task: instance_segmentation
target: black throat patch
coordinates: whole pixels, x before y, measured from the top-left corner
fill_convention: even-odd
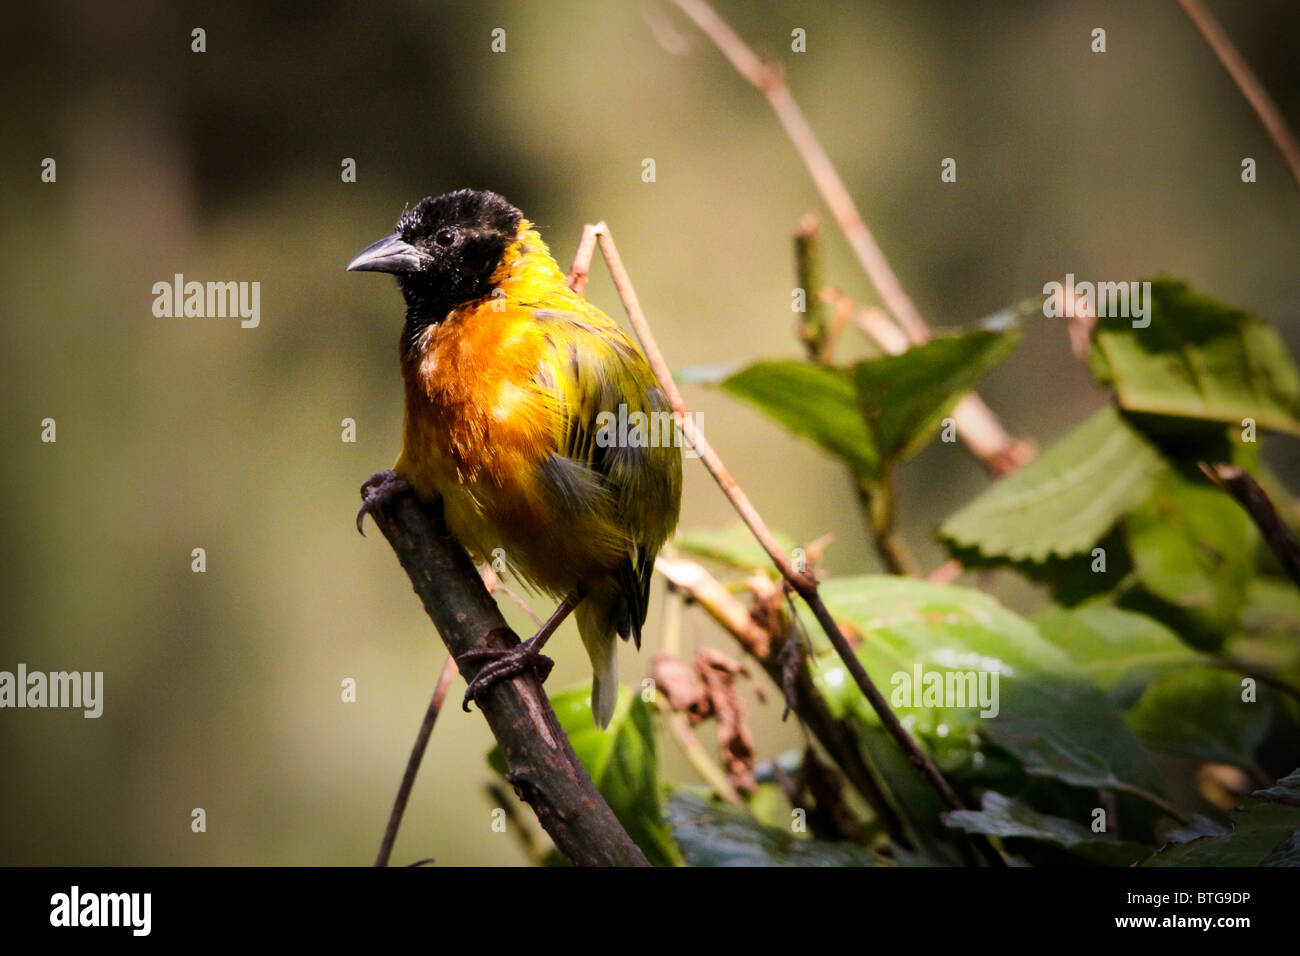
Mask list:
[[[494,192],[466,189],[424,199],[403,214],[396,227],[400,237],[419,251],[423,263],[419,270],[397,274],[397,281],[407,307],[403,341],[406,350],[415,346],[422,332],[431,325],[442,322],[453,308],[491,293],[491,279],[509,246],[517,237],[522,212]]]

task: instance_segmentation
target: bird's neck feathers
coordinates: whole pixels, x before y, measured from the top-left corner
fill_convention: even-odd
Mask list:
[[[529,220],[521,219],[516,239],[508,245],[491,280],[495,293],[497,289],[510,299],[525,302],[536,302],[555,290],[557,283],[564,285],[565,278],[543,239]]]
[[[418,364],[420,357],[437,337],[460,334],[464,329],[456,327],[462,322],[490,321],[508,307],[563,308],[567,297],[577,297],[568,290],[565,276],[551,254],[547,245],[530,221],[522,219],[516,236],[506,247],[496,268],[491,275],[485,293],[467,300],[440,302],[431,310],[429,303],[420,303],[419,307],[408,307],[406,326],[403,335],[403,356],[410,363]],[[428,321],[432,312],[442,317],[436,322]]]
[[[423,299],[408,303],[407,318],[404,334],[404,352],[418,352],[427,332],[457,314],[468,315],[483,307],[491,309],[492,299],[504,296],[509,303],[540,305],[554,298],[557,290],[567,291],[564,275],[551,255],[548,247],[531,222],[521,218],[516,236],[506,247],[482,294],[466,300]]]

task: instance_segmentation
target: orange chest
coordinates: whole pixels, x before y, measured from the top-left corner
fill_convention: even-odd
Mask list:
[[[531,321],[531,310],[493,309],[491,303],[483,301],[458,308],[443,322],[426,330],[403,364],[406,383],[407,419],[404,454],[410,464],[438,472],[438,483],[453,479],[463,483],[489,478],[499,486],[510,474],[540,459],[549,451],[545,438],[550,432],[547,403],[535,382],[545,343]]]

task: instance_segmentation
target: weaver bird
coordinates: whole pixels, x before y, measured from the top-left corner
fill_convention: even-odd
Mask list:
[[[447,527],[479,562],[502,554],[519,579],[560,601],[556,611],[533,637],[511,650],[479,649],[460,659],[488,660],[467,689],[465,701],[478,700],[496,682],[532,668],[544,679],[552,664],[539,650],[571,611],[593,667],[592,708],[598,725],[607,726],[617,701],[616,635],[640,643],[655,556],[679,519],[682,453],[675,441],[645,442],[646,431],[610,437],[610,418],[668,420],[670,406],[641,350],[612,320],[573,291],[532,223],[502,197],[489,191],[462,190],[422,200],[400,217],[395,232],[361,251],[346,269],[393,273],[407,307],[400,351],[406,398],[403,449],[392,471],[371,478],[358,520],[407,486],[426,503],[441,499]]]

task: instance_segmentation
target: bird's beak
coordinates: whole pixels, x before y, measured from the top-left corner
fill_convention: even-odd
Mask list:
[[[360,252],[346,267],[346,271],[375,271],[391,273],[415,272],[421,268],[423,258],[419,251],[395,233],[372,244]]]

